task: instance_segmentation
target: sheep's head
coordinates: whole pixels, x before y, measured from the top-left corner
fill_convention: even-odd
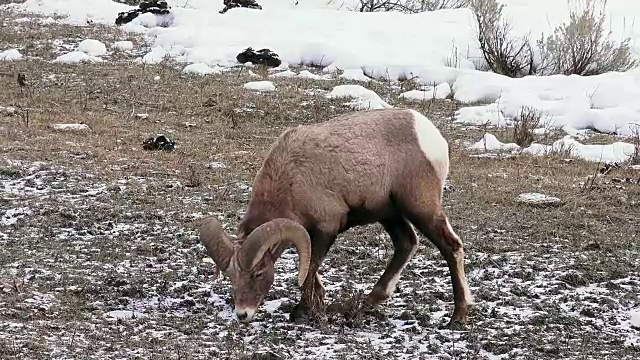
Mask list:
[[[291,220],[282,218],[272,220],[254,229],[246,238],[242,236],[236,239],[230,239],[224,231],[216,218],[212,216],[204,219],[200,228],[200,240],[215,263],[217,268],[216,273],[220,270],[229,277],[232,284],[236,315],[240,321],[251,321],[265,298],[274,281],[274,265],[280,253],[277,248],[284,243],[292,244],[297,250],[299,257],[299,265],[298,282],[301,287],[308,273],[309,267],[311,247],[308,233],[301,225]]]

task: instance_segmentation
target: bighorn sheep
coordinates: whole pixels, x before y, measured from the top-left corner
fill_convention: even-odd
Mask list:
[[[463,244],[452,228],[441,204],[444,183],[449,171],[448,143],[429,119],[414,110],[402,109],[381,109],[360,111],[338,116],[323,123],[293,127],[284,131],[272,146],[254,180],[247,211],[239,226],[237,238],[232,239],[223,230],[216,217],[205,217],[200,228],[200,239],[218,268],[227,274],[232,282],[236,316],[242,321],[252,321],[274,280],[274,263],[288,246],[295,245],[299,258],[298,281],[302,291],[301,299],[290,314],[292,320],[324,309],[324,288],[317,272],[337,235],[355,226],[379,222],[390,236],[394,247],[394,252],[385,270],[365,300],[365,306],[372,307],[387,299],[393,292],[404,268],[416,250],[418,240],[411,223],[437,247],[448,265],[453,286],[454,310],[448,326],[456,322],[466,322],[468,307],[473,301],[465,276]]]

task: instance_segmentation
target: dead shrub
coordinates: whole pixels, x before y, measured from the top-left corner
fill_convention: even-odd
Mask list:
[[[534,54],[534,47],[527,36],[516,37],[511,34],[511,24],[502,18],[504,5],[495,0],[471,0],[470,5],[477,23],[477,36],[484,63],[492,72],[511,77],[520,77],[528,75],[553,75],[560,74],[569,75],[574,74],[586,76],[600,74],[613,71],[624,71],[637,67],[639,63],[634,57],[629,46],[630,39],[626,38],[617,44],[609,38],[611,34],[606,32],[604,25],[606,18],[605,12],[606,0],[603,0],[602,9],[596,11],[595,0],[585,0],[585,7],[581,10],[575,9],[571,11],[569,21],[556,27],[552,35],[548,36],[543,35],[535,44],[539,57]]]
[[[370,12],[397,11],[407,13],[415,13],[427,11],[432,11],[446,9],[453,9],[467,7],[469,4],[470,0],[360,0],[355,10],[362,12]]]
[[[537,43],[541,55],[540,74],[545,75],[561,74],[568,75],[574,74],[587,76],[600,74],[613,71],[625,71],[637,66],[638,62],[634,59],[629,46],[630,39],[626,38],[617,45],[609,38],[611,32],[606,33],[604,29],[606,0],[603,1],[602,8],[597,11],[594,0],[585,0],[585,9],[580,11],[575,9],[571,11],[569,22],[562,24],[555,28],[553,35],[541,38]]]
[[[542,115],[541,111],[528,107],[522,107],[518,115],[513,120],[513,141],[518,145],[522,147],[526,147],[530,145],[534,142],[535,138],[534,130],[539,127]]]
[[[636,165],[640,164],[640,124],[636,124],[633,129],[632,132],[632,142],[634,146],[634,151],[630,159],[629,160],[630,164],[635,165]]]
[[[471,0],[470,5],[475,17],[477,24],[477,38],[479,43],[479,47],[487,67],[493,72],[511,77],[519,77],[535,74],[537,69],[534,60],[534,53],[528,37],[514,38],[511,35],[511,25],[506,20],[502,19],[503,4],[498,4],[497,0]]]

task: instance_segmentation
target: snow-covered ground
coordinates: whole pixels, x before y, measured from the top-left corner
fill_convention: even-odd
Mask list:
[[[267,349],[286,358],[358,359],[372,354],[399,359],[457,357],[472,353],[479,359],[526,358],[532,354],[561,353],[572,359],[584,358],[592,343],[605,344],[615,340],[616,354],[631,353],[640,346],[640,318],[637,299],[638,274],[610,271],[613,253],[597,252],[601,259],[585,258],[593,253],[570,247],[564,240],[528,239],[521,243],[504,229],[488,229],[467,255],[470,286],[476,297],[473,326],[461,332],[441,328],[451,314],[450,285],[447,269],[436,249],[424,241],[402,277],[396,294],[385,304],[379,314],[353,320],[334,314],[326,326],[292,325],[288,320],[288,309],[300,297],[295,283],[297,264],[296,252],[288,249],[277,263],[275,283],[253,324],[238,326],[229,297],[230,283],[226,277],[213,281],[212,266],[197,239],[197,233],[183,224],[212,212],[206,200],[209,196],[246,201],[251,184],[230,179],[213,187],[212,192],[175,187],[176,178],[130,176],[107,179],[91,172],[89,164],[79,162],[84,168],[61,167],[47,162],[6,161],[2,164],[15,172],[0,181],[0,199],[18,200],[22,206],[0,210],[0,246],[14,251],[22,241],[30,240],[22,252],[6,259],[0,269],[0,306],[8,321],[0,323],[0,344],[11,344],[12,354],[36,354],[40,348],[55,358],[76,357],[89,350],[89,358],[149,357],[161,351],[165,354],[185,353],[194,358],[217,358]],[[383,229],[341,236],[329,254],[322,271],[329,304],[347,299],[358,290],[368,291],[379,276],[392,248]],[[152,211],[145,198],[168,202],[166,207]],[[500,247],[500,252],[482,251],[484,241]],[[242,204],[236,203],[224,212],[242,214]],[[223,220],[225,229],[234,228],[228,217]],[[128,339],[115,346],[111,344],[125,334]],[[521,194],[539,201],[542,194]],[[637,262],[632,258],[624,258],[625,267]],[[178,347],[155,346],[173,341]],[[45,232],[36,224],[47,224]],[[124,169],[129,160],[121,159]]]
[[[445,10],[415,14],[390,13],[363,13],[348,11],[358,1],[318,0],[309,1],[269,0],[261,1],[264,10],[238,8],[220,15],[221,2],[208,0],[170,1],[173,14],[162,19],[146,14],[123,26],[125,30],[144,34],[152,45],[150,52],[141,57],[140,61],[151,63],[160,62],[166,55],[186,64],[203,64],[212,68],[236,65],[235,56],[246,47],[268,48],[278,53],[283,61],[283,70],[290,64],[320,65],[328,72],[339,70],[360,77],[360,70],[370,77],[388,79],[413,78],[425,84],[442,86],[446,82],[453,90],[455,99],[465,102],[491,102],[489,106],[479,109],[482,120],[497,124],[516,115],[522,106],[534,107],[542,111],[549,126],[564,127],[569,131],[591,127],[601,131],[628,136],[632,134],[640,117],[640,70],[586,77],[570,76],[530,77],[515,79],[475,70],[474,62],[481,57],[475,39],[475,24],[470,9]],[[581,8],[579,1],[501,0],[505,5],[505,16],[513,22],[515,35],[530,34],[532,39],[551,32],[555,26],[567,20],[570,9]],[[86,26],[87,21],[112,25],[118,12],[132,8],[109,0],[29,0],[17,7],[45,15],[66,14],[65,22]],[[608,0],[606,25],[614,40],[629,37],[633,52],[640,55],[640,28],[634,27],[634,18],[640,14],[640,4],[626,0]],[[75,53],[57,59],[62,62],[99,61],[94,54],[102,52],[102,48],[92,48],[86,56]],[[500,110],[498,117],[492,107]]]

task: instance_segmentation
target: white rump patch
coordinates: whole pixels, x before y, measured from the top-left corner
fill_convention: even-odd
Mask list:
[[[449,159],[448,144],[446,140],[441,134],[438,128],[426,117],[413,109],[409,109],[414,118],[414,128],[418,141],[419,146],[425,156],[433,165],[443,185],[448,175],[449,167]]]

